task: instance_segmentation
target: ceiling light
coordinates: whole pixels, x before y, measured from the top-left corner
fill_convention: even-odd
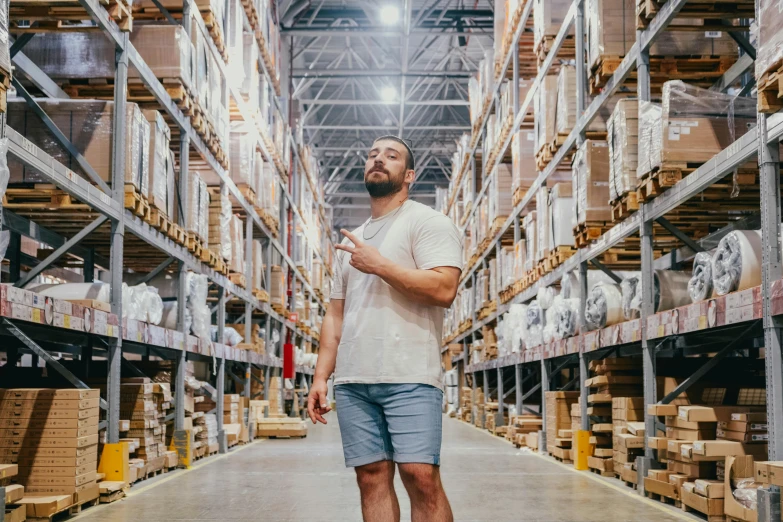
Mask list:
[[[392,87],[388,86],[381,89],[380,93],[383,101],[390,102],[394,101],[397,97],[397,91]]]
[[[381,8],[380,13],[380,18],[382,23],[388,25],[393,25],[398,23],[400,16],[399,10],[397,6],[393,5],[386,5]]]

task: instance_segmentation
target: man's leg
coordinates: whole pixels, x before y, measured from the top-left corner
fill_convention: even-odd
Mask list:
[[[393,461],[381,461],[355,468],[358,483],[360,490],[363,519],[367,522],[400,522],[400,509],[393,483],[395,470]]]
[[[419,463],[399,463],[401,478],[411,500],[411,522],[452,522],[454,517],[440,479],[439,466]]]

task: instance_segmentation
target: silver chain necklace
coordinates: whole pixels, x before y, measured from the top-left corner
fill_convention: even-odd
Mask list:
[[[364,225],[364,229],[362,231],[362,237],[364,241],[370,240],[377,236],[390,221],[392,221],[392,218],[396,216],[397,212],[398,214],[408,200],[406,199],[394,213],[386,219],[379,229],[371,236],[369,238],[365,236],[366,229],[372,218],[368,218]]]

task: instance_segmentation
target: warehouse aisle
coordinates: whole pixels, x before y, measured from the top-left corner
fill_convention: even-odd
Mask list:
[[[304,441],[266,440],[249,445],[194,470],[170,475],[151,487],[137,486],[125,501],[88,510],[74,520],[89,522],[230,521],[344,522],[361,520],[358,493],[352,472],[344,467],[337,426],[336,422],[311,429]],[[551,461],[516,449],[508,443],[453,419],[444,420],[443,474],[446,490],[452,502],[457,521],[615,522],[665,522],[696,519],[653,502],[639,500],[608,486],[596,484],[596,476],[571,471]],[[402,520],[410,520],[407,497],[398,477],[397,484],[402,510]]]

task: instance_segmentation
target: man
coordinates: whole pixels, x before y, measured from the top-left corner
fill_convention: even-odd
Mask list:
[[[346,465],[355,468],[365,522],[399,522],[400,510],[393,484],[396,464],[411,500],[412,522],[449,522],[454,519],[439,476],[442,416],[442,377],[440,349],[444,308],[450,306],[455,297],[462,265],[461,235],[448,217],[420,203],[408,200],[408,190],[415,177],[413,152],[400,138],[389,136],[376,139],[365,165],[365,185],[371,197],[372,218],[351,233],[341,230],[346,239],[339,245],[334,267],[331,301],[322,324],[318,362],[308,401],[308,414],[313,422],[327,423],[323,417],[330,409],[327,404],[327,381],[336,367],[334,391]]]

